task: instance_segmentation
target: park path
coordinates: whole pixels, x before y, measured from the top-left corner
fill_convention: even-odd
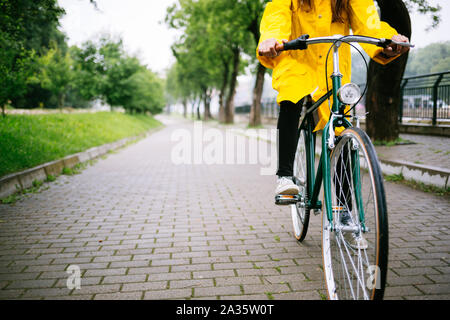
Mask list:
[[[55,182],[46,184],[40,193],[30,194],[12,205],[0,205],[0,299],[258,299],[322,299],[325,295],[320,244],[320,216],[312,217],[310,231],[304,243],[298,244],[292,236],[290,212],[287,207],[278,207],[273,204],[275,177],[260,174],[261,166],[256,164],[215,165],[197,164],[173,164],[171,154],[175,143],[170,140],[174,130],[183,129],[193,132],[193,123],[170,117],[165,128],[136,143],[109,156],[88,167],[80,175],[60,176]],[[449,236],[449,198],[418,191],[402,185],[386,182],[386,192],[389,204],[390,234],[390,259],[386,299],[450,299]],[[80,267],[82,288],[67,289],[68,266]]]

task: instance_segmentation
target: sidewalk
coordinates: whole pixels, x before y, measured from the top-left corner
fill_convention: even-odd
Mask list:
[[[0,299],[238,299],[273,299],[318,300],[326,297],[322,268],[321,233],[321,216],[311,216],[309,232],[304,242],[298,243],[293,236],[290,208],[275,206],[273,195],[276,178],[272,175],[260,175],[261,164],[174,164],[172,153],[178,144],[172,138],[175,130],[193,136],[195,128],[192,122],[169,118],[164,128],[88,167],[77,175],[60,177],[38,193],[31,193],[14,204],[0,205]],[[385,299],[450,299],[448,199],[387,181],[385,185],[389,216],[389,267]],[[67,272],[69,267],[79,268],[80,288],[69,286],[72,276]]]
[[[449,178],[450,174],[450,138],[446,137],[429,136],[410,134],[400,134],[400,138],[408,142],[402,145],[388,146],[375,146],[380,161],[383,172],[387,175],[401,175],[408,180],[414,180],[429,185],[433,185],[442,188],[448,188],[450,184]],[[232,126],[229,125],[225,128],[231,128],[237,133],[248,135],[248,122],[246,118],[237,116],[236,124]],[[276,129],[276,124],[264,124],[260,129]],[[265,134],[259,134],[260,139],[267,139]],[[321,140],[317,139],[319,145],[317,150],[320,150]],[[224,127],[215,121],[214,126]],[[277,143],[272,138],[272,143]]]

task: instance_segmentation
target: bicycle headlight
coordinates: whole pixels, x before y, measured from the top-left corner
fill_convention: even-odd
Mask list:
[[[338,98],[343,104],[348,105],[352,105],[356,103],[357,103],[361,96],[361,92],[359,87],[355,84],[351,83],[348,83],[344,85],[339,89],[337,94]]]

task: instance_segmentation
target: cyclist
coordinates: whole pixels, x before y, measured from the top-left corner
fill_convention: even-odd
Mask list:
[[[386,23],[381,21],[373,0],[274,0],[267,4],[261,23],[261,36],[257,50],[257,56],[259,60],[265,67],[273,69],[272,82],[273,87],[278,93],[277,102],[280,106],[277,128],[279,132],[278,147],[278,162],[276,194],[299,194],[299,188],[292,180],[295,155],[298,137],[298,128],[303,98],[309,95],[315,100],[326,93],[327,84],[324,76],[325,68],[325,61],[329,47],[326,43],[312,46],[305,50],[301,50],[281,52],[281,44],[297,38],[303,34],[308,34],[312,37],[330,36],[335,34],[348,35],[351,27],[354,34],[390,39],[400,42],[409,42],[408,38],[400,34]],[[410,48],[393,44],[385,49],[370,44],[360,44],[363,48],[374,61],[386,65]],[[340,67],[344,75],[342,79],[343,84],[350,82],[351,66],[351,57],[350,46],[345,46],[340,51]],[[330,113],[328,105],[324,104],[318,110],[318,119],[315,131],[323,129],[329,118]],[[327,65],[332,66],[331,56]],[[328,80],[332,71],[329,67]]]

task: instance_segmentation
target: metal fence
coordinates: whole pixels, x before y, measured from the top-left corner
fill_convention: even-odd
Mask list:
[[[401,123],[405,117],[418,120],[431,120],[434,126],[438,120],[450,120],[450,71],[443,72],[426,74],[416,76],[406,77],[402,79],[401,88],[401,95],[399,109],[399,122]],[[365,113],[365,96],[355,110],[359,116]],[[365,88],[365,84],[360,84],[361,91]]]
[[[279,107],[277,104],[276,99],[265,99],[261,101],[261,114],[263,117],[272,118],[278,118],[279,111]]]
[[[277,118],[278,116],[279,108],[276,102],[275,98],[271,99],[263,99],[261,102],[261,115],[262,117],[271,118]],[[235,107],[235,113],[238,114],[246,114],[250,113],[251,106],[249,105],[243,105]]]
[[[399,120],[402,121],[403,117],[423,119],[431,119],[433,125],[436,125],[438,119],[450,119],[450,71],[445,72],[435,73],[403,78],[401,89],[402,93],[399,114]]]

